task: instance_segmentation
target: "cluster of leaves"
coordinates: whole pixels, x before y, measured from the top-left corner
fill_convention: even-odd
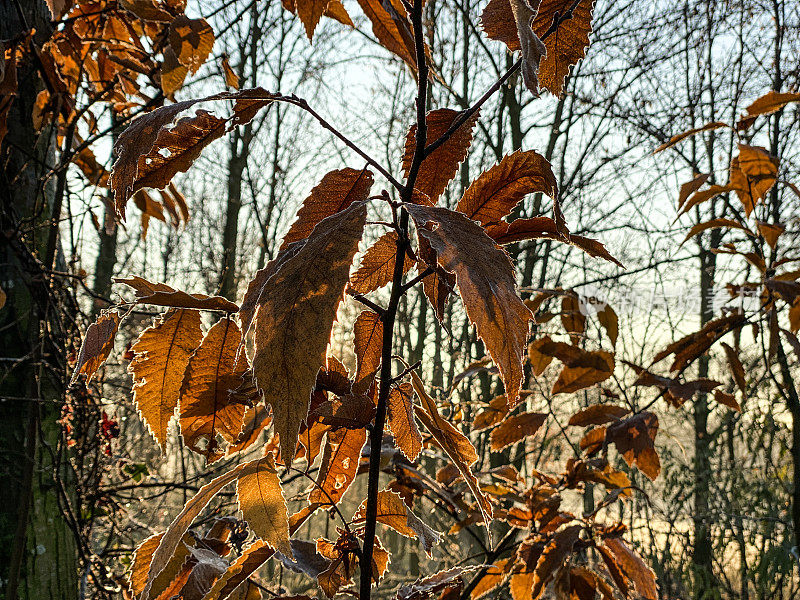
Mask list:
[[[390,555],[375,533],[377,523],[418,541],[429,555],[441,537],[413,511],[420,497],[435,498],[457,519],[453,531],[476,524],[506,523],[510,533],[488,551],[485,566],[453,567],[397,589],[398,599],[417,600],[441,593],[479,597],[507,584],[515,600],[540,598],[548,585],[567,598],[657,597],[655,575],[623,539],[627,530],[603,510],[633,493],[629,476],[613,466],[610,449],[654,480],[661,467],[655,445],[659,419],[651,412],[624,405],[607,389],[607,400],[573,414],[568,426],[583,430],[578,453],[556,474],[535,472],[526,480],[513,465],[477,472],[478,455],[467,430],[488,433],[493,452],[532,442],[549,415],[530,410],[534,392],[524,389],[527,368],[537,378],[552,364],[561,364],[551,394],[572,394],[600,384],[615,374],[614,352],[587,348],[587,319],[573,290],[548,290],[524,301],[517,294],[515,268],[503,245],[544,238],[577,246],[589,255],[617,263],[600,242],[570,233],[560,208],[556,180],[548,162],[535,151],[517,151],[475,178],[453,210],[437,203],[467,155],[481,104],[465,110],[422,110],[407,134],[401,167],[405,185],[360,150],[368,165],[329,172],[306,198],[274,259],[255,275],[239,305],[221,297],[192,294],[136,277],[120,281],[135,290],[135,300],[108,310],[88,330],[75,370],[90,378],[110,354],[117,329],[133,304],[146,304],[167,309],[132,345],[130,366],[135,404],[155,441],[164,449],[171,421],[176,415],[184,445],[212,462],[258,446],[262,456],[229,469],[199,490],[165,532],[146,540],[137,550],[131,579],[132,591],[141,598],[252,598],[261,594],[250,582],[256,570],[269,559],[314,578],[326,597],[345,592],[365,598],[389,569]],[[147,188],[168,188],[175,174],[187,170],[206,146],[275,101],[300,106],[334,132],[302,99],[253,88],[163,106],[135,120],[119,138],[110,186],[120,218],[129,200]],[[450,422],[412,364],[393,376],[392,338],[399,298],[418,283],[440,321],[450,297],[457,294],[489,355],[457,379],[494,364],[505,393],[489,402],[471,424]],[[494,91],[519,68],[532,93],[541,85],[558,96],[570,67],[584,55],[591,26],[592,0],[492,0],[482,14],[485,32],[523,55]],[[682,372],[723,336],[742,327],[746,317],[734,311],[664,349],[655,362],[673,356],[669,377],[632,364],[637,385],[654,387],[673,407],[721,385],[709,380],[681,381]],[[421,23],[422,3],[365,2],[360,2],[380,42],[415,70],[422,108],[429,73]],[[743,145],[729,184],[751,211],[769,188],[772,159],[754,161],[760,150]],[[353,324],[354,374],[328,351],[337,310],[346,293],[365,307]],[[203,535],[190,529],[214,496],[234,483],[240,512],[253,537],[222,520]],[[204,28],[177,26],[161,39],[188,71],[205,58]],[[310,38],[322,15],[349,22],[340,2],[295,1],[283,5],[300,17]],[[297,540],[294,533],[320,508],[342,520],[334,539]],[[278,473],[298,473],[314,481],[302,509],[290,515]],[[592,513],[577,515],[564,508],[564,494],[582,491],[588,485],[602,485],[607,495]],[[552,198],[552,216],[512,219],[513,210],[528,194],[543,193]],[[368,495],[352,516],[341,514],[341,500],[360,473],[368,473]],[[385,228],[352,269],[367,227],[368,205],[393,216],[368,226]],[[531,334],[530,323],[541,324],[559,313],[565,341]],[[618,336],[617,316],[609,306],[596,316],[613,348]],[[386,190],[373,196],[373,168],[399,191],[399,201]],[[423,453],[445,460],[433,478],[424,472],[419,460]],[[194,108],[197,104],[228,102],[231,109],[225,118]],[[373,293],[390,285],[390,303],[381,307]],[[719,393],[719,402],[738,409],[731,394]],[[204,332],[202,311],[219,318]],[[732,347],[729,356],[736,373],[743,373]],[[684,201],[704,184],[696,178]],[[379,490],[381,470],[393,478]],[[351,585],[356,572],[362,581],[358,593]],[[545,311],[560,299],[558,313]],[[586,561],[587,549],[599,560]],[[788,287],[772,284],[780,295]]]

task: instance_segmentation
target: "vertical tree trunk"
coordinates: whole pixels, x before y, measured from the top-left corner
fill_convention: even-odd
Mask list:
[[[4,450],[0,470],[0,496],[5,516],[0,522],[0,579],[6,599],[74,599],[77,595],[77,565],[75,539],[60,510],[58,477],[63,484],[68,471],[60,446],[61,430],[58,421],[63,401],[66,335],[57,322],[58,297],[51,293],[58,282],[49,282],[48,263],[58,247],[55,229],[59,215],[52,210],[53,188],[42,184],[46,166],[54,163],[53,137],[45,131],[40,136],[32,126],[32,110],[42,83],[33,64],[18,65],[19,89],[8,116],[8,132],[1,148],[0,222],[0,272],[7,301],[0,314],[0,444]],[[35,27],[37,45],[46,40],[51,30],[46,4],[33,0],[0,3],[0,39],[11,40]]]

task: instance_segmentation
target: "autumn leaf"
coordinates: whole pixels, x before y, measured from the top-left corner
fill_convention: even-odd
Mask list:
[[[143,331],[131,349],[135,356],[128,367],[133,379],[134,402],[148,429],[163,451],[165,447],[168,426],[178,404],[185,371],[191,355],[200,345],[202,337],[199,312],[195,310],[171,309],[155,324]]]
[[[582,312],[579,298],[575,292],[567,292],[562,297],[560,318],[563,326],[567,333],[569,333],[573,343],[577,343],[584,332],[586,328],[586,315]]]
[[[624,572],[628,579],[633,582],[636,590],[640,595],[648,600],[657,600],[658,596],[655,573],[645,564],[643,560],[626,545],[621,539],[610,537],[605,539],[603,543],[607,547],[621,571]]]
[[[528,357],[532,371],[535,376],[540,376],[553,360],[553,356],[540,352],[539,348],[543,346],[548,347],[548,345],[552,343],[552,339],[548,335],[535,340],[528,345]]]
[[[767,193],[776,182],[779,166],[778,159],[772,155],[764,148],[740,144],[738,144],[739,154],[731,160],[729,172],[729,186],[734,190],[744,207],[747,217],[751,214],[757,204],[765,198]]]
[[[292,551],[289,541],[289,529],[286,503],[284,499],[281,484],[270,455],[254,461],[254,467],[240,477],[237,483],[237,501],[244,518],[258,537],[276,550],[287,556],[292,558]]]
[[[281,250],[286,249],[291,243],[307,238],[318,223],[324,219],[337,213],[349,207],[353,202],[362,202],[366,200],[373,183],[373,175],[368,169],[359,170],[346,168],[327,173],[319,184],[312,189],[311,193],[304,201],[297,214],[297,218],[292,224],[281,244]]]
[[[276,431],[280,436],[281,454],[287,464],[291,463],[295,450],[299,426],[308,413],[310,397],[319,369],[326,364],[325,355],[337,309],[349,277],[350,266],[359,244],[366,220],[366,206],[357,202],[343,211],[320,222],[297,253],[286,260],[274,276],[265,283],[260,293],[261,301],[254,316],[255,342],[253,361],[253,371],[258,387],[263,391],[265,403],[272,406]]]
[[[411,538],[418,538],[426,553],[430,557],[434,545],[439,542],[441,534],[435,531],[422,521],[403,501],[398,493],[388,490],[380,490],[377,497],[377,521],[392,528],[401,535]],[[357,523],[365,521],[367,512],[365,499],[353,517],[353,521]]]
[[[396,600],[423,600],[431,597],[435,594],[454,588],[459,589],[463,587],[463,575],[481,568],[477,566],[459,566],[447,570],[441,571],[429,576],[420,578],[408,585],[400,587],[397,591]]]
[[[250,544],[228,567],[226,571],[215,581],[211,589],[203,596],[202,600],[222,600],[228,597],[262,565],[274,554],[274,550],[263,540],[257,539]]]
[[[435,401],[427,394],[422,381],[415,371],[411,371],[412,384],[415,392],[420,399],[422,407],[415,407],[416,415],[438,444],[447,455],[463,477],[478,504],[484,524],[488,528],[492,513],[492,507],[487,498],[480,489],[477,479],[470,468],[478,460],[478,456],[469,439],[460,432],[439,414]]]
[[[745,113],[737,124],[737,129],[741,130],[749,128],[755,121],[757,116],[772,114],[780,110],[790,103],[800,101],[800,93],[783,93],[770,90],[768,93],[762,96],[748,106]]]
[[[510,407],[517,405],[522,382],[522,364],[531,313],[517,295],[514,268],[507,254],[496,246],[478,225],[460,213],[443,208],[405,205],[413,218],[421,236],[428,240],[438,256],[438,264],[447,271],[455,273],[457,286],[468,316],[500,371]]]
[[[552,197],[556,194],[557,183],[550,164],[544,157],[533,151],[518,151],[504,157],[501,161],[472,182],[458,203],[456,209],[485,227],[498,223],[503,220],[526,195],[540,192]]]
[[[221,435],[228,442],[234,441],[242,429],[246,406],[232,401],[231,392],[241,386],[247,366],[244,354],[239,352],[242,335],[234,320],[225,318],[217,322],[207,333],[201,344],[189,360],[182,385],[179,407],[179,419],[181,434],[185,443],[190,449],[203,455],[211,462],[223,456],[218,449],[217,434]]]
[[[397,252],[397,234],[393,230],[382,236],[371,246],[366,250],[359,267],[351,277],[350,282],[350,288],[355,292],[361,294],[367,294],[389,284],[392,280]],[[403,273],[407,273],[414,264],[413,259],[406,253],[404,264]]]
[[[674,136],[654,150],[654,155],[676,145],[682,141],[690,137],[702,132],[718,129],[724,127],[729,127],[727,123],[716,121],[718,122],[711,122],[699,127],[688,130]]]
[[[484,572],[478,583],[473,589],[470,596],[471,600],[476,600],[492,591],[501,585],[507,576],[513,562],[513,558],[504,558],[496,561]]]
[[[380,367],[383,337],[383,326],[380,316],[371,310],[365,310],[360,313],[353,326],[354,336],[354,343],[357,367],[353,388],[356,393],[365,393],[374,380],[375,375]]]
[[[164,534],[159,533],[151,536],[142,542],[136,549],[134,553],[129,574],[129,582],[131,591],[137,596],[141,594],[147,585],[153,554],[158,547]],[[182,543],[176,549],[175,553],[170,558],[160,574],[156,577],[151,586],[151,592],[157,597],[162,594],[181,571],[185,561],[189,555],[188,547],[192,540],[190,535],[185,535]]]
[[[388,416],[388,423],[395,440],[396,445],[410,461],[415,461],[422,449],[422,438],[414,418],[414,410],[413,399],[414,395],[413,386],[408,383],[403,383],[392,388],[387,400]]]
[[[572,393],[608,379],[613,374],[614,366],[614,358],[611,353],[604,351],[587,351],[573,345],[560,342],[555,342],[547,338],[547,342],[540,342],[536,347],[537,352],[551,357],[558,358],[564,365],[558,378],[553,387],[552,394]]]
[[[220,296],[209,296],[202,294],[191,294],[177,290],[165,284],[159,283],[152,283],[138,276],[134,276],[130,278],[115,278],[114,282],[127,285],[135,290],[137,303],[169,307],[205,310],[218,310],[230,313],[238,311],[239,307],[234,303]]]
[[[465,159],[472,140],[472,130],[479,116],[477,111],[456,130],[448,140],[425,158],[420,166],[414,186],[418,190],[428,196],[431,202],[435,203],[456,174],[460,163]],[[440,138],[460,115],[459,111],[448,109],[437,109],[426,114],[427,134],[427,145]],[[416,147],[416,123],[410,129],[406,137],[403,164],[404,176],[408,178]]]
[[[320,507],[330,507],[338,503],[354,481],[358,470],[362,450],[366,440],[366,429],[341,429],[328,432],[318,477],[309,495],[309,505],[315,510]]]
[[[614,443],[630,467],[636,464],[645,475],[653,481],[658,475],[661,468],[659,457],[654,448],[654,442],[659,426],[657,417],[651,412],[642,412],[622,421],[618,421],[607,428],[605,437],[608,443]]]
[[[226,86],[238,90],[239,88],[239,76],[235,73],[230,65],[228,56],[226,54],[221,57],[221,67],[224,77]]]
[[[260,459],[239,465],[217,477],[202,487],[184,506],[180,513],[168,527],[159,540],[158,544],[152,552],[144,587],[140,600],[149,600],[155,581],[170,563],[172,557],[181,545],[181,541],[191,525],[211,500],[225,487],[245,475],[252,473],[259,463]]]
[[[547,415],[543,413],[528,412],[512,416],[508,418],[495,428],[490,435],[491,450],[497,452],[536,433],[546,420]]]
[[[87,382],[91,380],[92,376],[108,357],[114,346],[114,340],[119,327],[120,317],[118,312],[112,310],[101,314],[94,323],[88,327],[81,346],[70,383],[74,383],[79,374],[85,374]]]
[[[572,553],[574,546],[579,539],[579,535],[583,528],[580,524],[568,526],[554,534],[543,550],[534,570],[532,584],[531,597],[535,600],[540,597],[547,583],[556,571]]]
[[[114,194],[116,213],[124,220],[125,206],[132,193],[142,188],[164,188],[178,172],[186,171],[206,146],[223,135],[228,128],[228,124],[243,124],[255,116],[255,107],[263,107],[270,103],[273,95],[260,88],[232,92],[227,92],[204,98],[197,98],[160,107],[145,114],[135,120],[120,135],[113,149],[117,156],[109,183]],[[185,117],[175,122],[180,114],[202,101],[237,100],[232,116],[223,119],[203,110],[198,110],[193,117]],[[188,68],[177,63],[180,68]]]
[[[731,346],[723,342],[721,344],[725,352],[727,361],[734,379],[742,394],[746,395],[747,393],[746,375],[745,370],[737,353]]]
[[[192,74],[196,73],[205,61],[210,53],[214,43],[214,34],[209,24],[203,18],[191,19],[184,15],[180,15],[170,22],[168,40],[180,64],[186,66]]]
[[[597,404],[588,407],[574,414],[568,421],[568,425],[572,426],[585,427],[591,425],[601,425],[607,423],[616,421],[630,412],[630,409],[616,405],[604,404]]]
[[[742,409],[736,400],[734,395],[724,391],[720,390],[714,390],[714,398],[716,402],[734,410],[741,413]]]
[[[406,15],[405,9],[400,2],[395,1],[367,0],[358,0],[359,5],[372,24],[372,30],[379,43],[385,48],[403,60],[409,67],[413,73],[417,73],[416,52],[411,24]]]

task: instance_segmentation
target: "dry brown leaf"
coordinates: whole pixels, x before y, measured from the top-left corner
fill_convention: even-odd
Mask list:
[[[366,442],[366,429],[346,429],[335,430],[328,433],[318,477],[309,495],[309,503],[313,511],[320,507],[331,507],[339,502],[354,480],[358,470],[362,448]]]
[[[492,399],[489,403],[486,409],[477,414],[473,420],[472,427],[474,431],[478,431],[499,423],[508,412],[509,409],[505,395],[501,395]]]
[[[573,292],[568,292],[562,297],[560,318],[565,331],[570,334],[570,338],[576,343],[584,333],[586,328],[586,315],[582,312],[579,297]]]
[[[585,427],[591,425],[601,425],[607,423],[616,421],[630,412],[628,408],[615,405],[605,404],[596,404],[588,407],[574,414],[568,421],[568,425],[572,426]]]
[[[535,340],[528,345],[528,357],[532,371],[535,376],[540,376],[553,360],[553,356],[540,352],[540,347],[547,347],[552,343],[552,339],[548,335]]]
[[[398,533],[406,537],[419,539],[427,555],[431,556],[433,546],[440,541],[441,535],[426,524],[404,503],[400,495],[390,490],[380,490],[377,497],[377,521],[392,528]],[[352,520],[357,523],[366,521],[366,499],[360,506]]]
[[[221,66],[225,81],[227,87],[239,90],[239,77],[233,70],[230,65],[228,55],[223,55],[221,62]]]
[[[295,4],[297,14],[303,24],[309,40],[313,39],[313,33],[321,18],[324,14],[331,0],[293,0]]]
[[[352,276],[350,282],[350,287],[355,293],[367,294],[389,284],[392,280],[397,251],[397,232],[391,231],[380,237],[365,253],[358,268]],[[411,257],[406,253],[403,271],[405,275],[415,263]]]
[[[439,414],[435,401],[427,394],[422,381],[414,370],[411,374],[413,388],[421,402],[422,407],[415,407],[416,415],[459,471],[476,500],[480,509],[483,522],[488,529],[492,513],[491,505],[486,497],[480,489],[478,482],[470,467],[478,460],[478,456],[469,439],[460,432]]]
[[[271,455],[254,461],[254,468],[241,476],[237,482],[237,501],[244,518],[258,537],[274,549],[291,558],[292,550],[289,541],[289,533],[287,509],[281,485]]]
[[[729,172],[729,186],[734,190],[745,209],[746,215],[749,216],[754,210],[756,205],[765,198],[767,193],[776,182],[779,165],[778,159],[771,155],[765,148],[739,144],[739,155],[731,160]]]
[[[534,435],[545,422],[547,415],[543,413],[528,412],[512,416],[508,418],[494,429],[490,435],[491,451],[498,452],[511,445],[520,441],[529,436]]]
[[[396,2],[376,0],[358,0],[360,7],[371,22],[373,33],[381,45],[404,61],[415,74],[417,71],[416,54],[412,29],[404,8],[400,2]]]
[[[213,30],[204,18],[190,19],[184,15],[180,15],[170,22],[168,41],[180,64],[186,66],[192,74],[196,73],[210,54],[215,40]]]
[[[473,589],[470,596],[471,600],[477,600],[495,589],[501,585],[507,576],[513,562],[513,558],[504,558],[496,561],[484,572],[479,582]]]
[[[146,586],[153,554],[161,541],[164,533],[158,533],[144,540],[135,550],[129,574],[129,580],[130,590],[137,596],[143,592]],[[151,590],[155,597],[159,596],[169,587],[171,583],[180,573],[189,554],[188,546],[193,541],[190,535],[186,535],[160,574],[153,582]]]
[[[255,540],[230,564],[225,572],[217,579],[212,587],[205,595],[202,600],[223,600],[227,598],[262,565],[274,554],[274,550],[262,540]],[[247,596],[244,600],[250,600]]]
[[[413,386],[409,383],[403,383],[392,388],[387,401],[388,415],[388,423],[396,444],[403,454],[411,461],[415,461],[422,449],[422,437],[418,429],[414,416],[413,399],[414,395]]]
[[[725,352],[728,364],[731,370],[731,373],[737,385],[742,392],[743,396],[747,394],[747,387],[745,370],[737,353],[731,346],[724,342],[721,343],[721,344]]]
[[[177,407],[184,376],[190,357],[200,344],[202,339],[199,311],[194,310],[170,309],[157,323],[143,331],[131,349],[135,356],[127,368],[132,376],[134,401],[148,429],[163,451],[165,447],[168,427]]]
[[[108,357],[114,346],[114,340],[119,327],[120,317],[118,311],[109,311],[103,313],[88,327],[81,346],[71,381],[73,384],[79,374],[85,374],[87,382],[91,380],[92,376]],[[4,295],[0,289],[0,294]]]
[[[205,310],[218,310],[230,313],[238,311],[239,307],[234,303],[220,296],[209,296],[202,294],[191,294],[177,290],[165,284],[159,283],[152,283],[138,276],[134,276],[130,278],[115,278],[114,282],[127,285],[135,290],[137,303],[169,307]]]
[[[688,130],[674,136],[654,150],[654,154],[662,151],[674,146],[684,140],[699,133],[711,130],[715,130],[724,127],[730,127],[727,123],[716,121],[718,122],[711,122],[699,127]]]
[[[571,393],[603,381],[612,375],[614,368],[614,359],[611,353],[603,351],[587,351],[573,345],[560,342],[555,342],[546,337],[537,344],[536,351],[547,356],[558,358],[564,365],[558,379],[554,384],[552,393]]]
[[[183,101],[153,110],[136,119],[119,137],[114,147],[117,156],[109,183],[114,194],[116,212],[123,220],[127,202],[133,192],[146,187],[164,189],[176,173],[186,171],[207,145],[224,134],[228,123],[243,124],[255,116],[257,109],[270,103],[272,95],[260,88],[222,93],[214,96]],[[231,118],[222,119],[199,109],[194,116],[175,121],[180,114],[200,102],[217,100],[237,100]],[[187,69],[176,61],[177,67]]]
[[[281,244],[281,250],[287,249],[290,243],[307,238],[320,221],[345,209],[355,202],[364,202],[368,196],[373,183],[373,175],[368,169],[361,170],[346,168],[327,173],[319,184],[313,188],[310,194],[304,201],[297,214],[297,218],[292,224]]]
[[[779,224],[772,224],[759,221],[757,223],[758,230],[761,235],[767,242],[771,249],[775,250],[779,237],[786,229],[785,225]]]
[[[638,594],[649,600],[657,600],[658,596],[655,573],[649,568],[639,556],[635,553],[620,539],[610,537],[604,540],[604,545],[608,548],[620,570],[632,581]]]
[[[231,398],[231,393],[242,385],[247,366],[244,354],[238,352],[242,337],[239,328],[233,320],[225,318],[217,322],[207,333],[200,346],[190,358],[182,386],[179,407],[180,430],[185,444],[192,450],[205,456],[211,462],[223,456],[218,447],[217,434],[221,435],[227,442],[233,442],[242,430],[246,406]]]
[[[480,227],[462,214],[443,208],[406,205],[417,226],[420,236],[428,240],[438,256],[438,264],[447,271],[455,273],[457,286],[470,320],[475,326],[490,355],[500,371],[510,407],[517,405],[522,382],[522,367],[529,322],[533,315],[517,295],[514,268],[507,254],[496,246]]]
[[[477,111],[456,130],[450,138],[427,157],[421,164],[414,186],[418,190],[428,196],[431,202],[435,203],[456,174],[461,163],[466,158],[473,136],[472,131],[479,115]],[[448,109],[431,110],[426,116],[427,129],[426,146],[440,138],[460,115],[459,111]],[[404,176],[408,177],[413,160],[416,144],[416,123],[410,129],[406,137],[403,165]]]
[[[630,467],[636,464],[645,475],[652,480],[656,479],[661,469],[659,457],[654,448],[654,443],[659,426],[657,417],[651,412],[643,412],[608,426],[605,436],[607,443],[614,443]]]
[[[192,523],[200,514],[213,497],[225,487],[244,475],[252,473],[259,460],[239,465],[224,473],[202,487],[184,506],[180,513],[168,527],[161,537],[158,545],[153,552],[147,574],[143,591],[140,600],[148,600],[151,596],[154,583],[165,568],[169,565],[171,558],[181,545],[181,541]]]
[[[432,575],[418,579],[411,584],[400,587],[397,591],[396,600],[423,600],[431,597],[435,594],[452,589],[461,589],[464,583],[462,575],[476,570],[481,567],[475,566],[461,566],[452,568],[448,570],[438,572]]]
[[[772,114],[780,110],[790,103],[800,101],[800,93],[782,93],[771,90],[768,93],[762,96],[748,106],[745,113],[737,124],[737,129],[741,130],[750,127],[755,121],[757,116]]]
[[[501,222],[526,195],[540,192],[552,197],[556,193],[557,183],[550,164],[545,158],[533,151],[518,151],[504,157],[500,162],[474,180],[458,203],[456,209],[486,227]]]
[[[730,393],[725,392],[721,390],[714,390],[714,399],[719,403],[731,409],[741,413],[742,409],[736,400],[734,395]]]
[[[678,200],[678,208],[681,209],[688,198],[694,193],[709,179],[710,175],[703,173],[699,173],[691,180],[681,185]]]
[[[358,247],[366,221],[366,206],[357,202],[343,211],[320,222],[299,251],[285,262],[277,272],[264,284],[255,317],[255,344],[253,360],[253,371],[258,387],[263,391],[265,403],[272,406],[276,432],[280,435],[281,455],[289,465],[294,457],[299,427],[308,412],[311,394],[319,369],[326,364],[325,354],[338,306],[349,278],[350,265]]]
[[[583,528],[583,525],[578,524],[567,527],[555,533],[545,547],[534,569],[531,596],[533,600],[537,600],[541,595],[547,582],[551,579],[558,568],[569,558]]]
[[[357,393],[365,393],[371,385],[380,366],[383,340],[383,324],[379,315],[371,310],[364,310],[358,316],[353,326],[354,336],[354,345],[357,367],[355,379],[353,383],[353,390]]]

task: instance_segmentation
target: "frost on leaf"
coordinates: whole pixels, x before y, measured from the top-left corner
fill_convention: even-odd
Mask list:
[[[265,403],[272,406],[276,432],[280,435],[281,455],[288,465],[295,453],[299,426],[308,414],[311,394],[319,369],[326,364],[326,351],[338,306],[349,278],[350,267],[362,235],[366,219],[366,206],[358,202],[343,211],[320,222],[297,253],[286,260],[274,276],[266,282],[260,293],[261,302],[256,310],[254,323],[255,337],[253,371],[258,387],[263,393]]]
[[[199,347],[202,337],[199,312],[195,310],[171,309],[154,325],[145,330],[139,337],[131,349],[135,356],[128,367],[133,379],[134,401],[149,430],[163,451],[165,445],[169,423],[174,415],[179,399],[185,371],[191,355]]]
[[[490,355],[500,371],[510,407],[517,405],[522,382],[522,367],[529,322],[533,315],[517,295],[514,268],[507,254],[494,243],[479,226],[462,214],[444,208],[407,205],[421,236],[428,240],[438,257],[438,263],[443,269],[456,274],[456,284],[470,320],[475,326]]]

